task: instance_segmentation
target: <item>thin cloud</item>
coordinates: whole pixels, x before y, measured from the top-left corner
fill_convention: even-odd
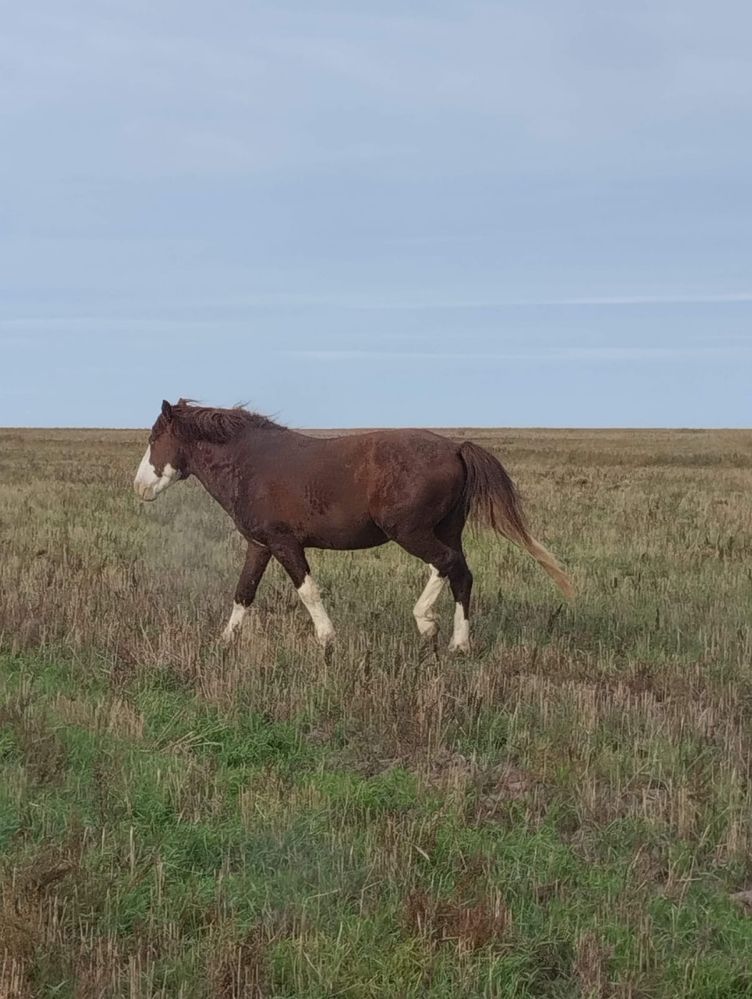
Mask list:
[[[326,348],[308,349],[287,349],[274,352],[286,356],[308,360],[333,361],[364,359],[439,361],[534,361],[551,362],[596,360],[601,361],[695,359],[717,357],[752,357],[752,348],[746,349],[735,347],[649,347],[615,346],[583,347],[573,346],[561,348],[554,347],[531,351],[474,351],[470,349],[463,352],[435,350],[382,350],[369,348],[357,349]]]
[[[390,303],[375,303],[346,300],[340,303],[335,300],[320,303],[355,308],[359,307],[387,311],[404,309],[409,310],[536,308],[547,307],[601,307],[616,306],[667,305],[739,304],[752,303],[752,292],[741,291],[737,292],[615,295],[607,296],[540,297],[536,298],[471,300],[467,299],[426,301],[406,300]]]

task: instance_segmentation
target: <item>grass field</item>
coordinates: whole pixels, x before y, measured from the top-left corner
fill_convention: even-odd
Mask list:
[[[476,581],[472,655],[456,659],[421,648],[410,612],[427,570],[392,545],[369,553],[311,553],[311,561],[339,634],[336,652],[328,663],[312,639],[310,620],[279,566],[270,567],[238,647],[224,652],[215,640],[229,613],[243,549],[226,517],[193,481],[178,485],[153,505],[139,506],[130,485],[147,436],[135,431],[0,431],[0,997],[116,997],[719,997],[752,996],[752,918],[736,894],[752,887],[752,434],[741,432],[454,431],[495,449],[521,486],[535,533],[567,563],[579,588],[578,600],[566,608],[540,568],[503,541],[485,535],[467,539]],[[442,596],[442,646],[449,637],[453,606]]]

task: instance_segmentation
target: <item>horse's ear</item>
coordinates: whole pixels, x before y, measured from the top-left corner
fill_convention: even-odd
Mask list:
[[[161,410],[162,416],[169,422],[171,421],[173,413],[172,406],[167,400],[163,400]]]

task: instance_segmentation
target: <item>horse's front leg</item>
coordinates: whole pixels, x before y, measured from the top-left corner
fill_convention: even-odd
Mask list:
[[[290,577],[298,593],[312,620],[318,642],[325,649],[333,642],[335,635],[334,627],[323,604],[319,590],[310,573],[310,568],[303,549],[298,543],[287,539],[271,545],[273,553]]]
[[[245,562],[236,589],[233,610],[229,620],[222,634],[222,640],[227,644],[231,643],[242,622],[247,610],[253,602],[260,581],[271,557],[270,549],[256,542],[250,541],[248,547]]]

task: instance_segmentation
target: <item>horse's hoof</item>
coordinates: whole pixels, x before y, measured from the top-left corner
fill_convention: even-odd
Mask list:
[[[317,634],[316,639],[319,645],[325,650],[333,646],[335,639],[335,634],[334,629],[320,634]]]
[[[438,619],[434,617],[423,616],[416,619],[417,628],[422,639],[431,639],[436,637],[439,632],[439,628]]]
[[[420,645],[423,650],[437,654],[439,650],[439,631],[438,626],[431,632],[425,632],[420,635]]]
[[[465,655],[470,653],[470,646],[469,642],[456,643],[452,640],[448,647],[449,654],[460,655]]]

